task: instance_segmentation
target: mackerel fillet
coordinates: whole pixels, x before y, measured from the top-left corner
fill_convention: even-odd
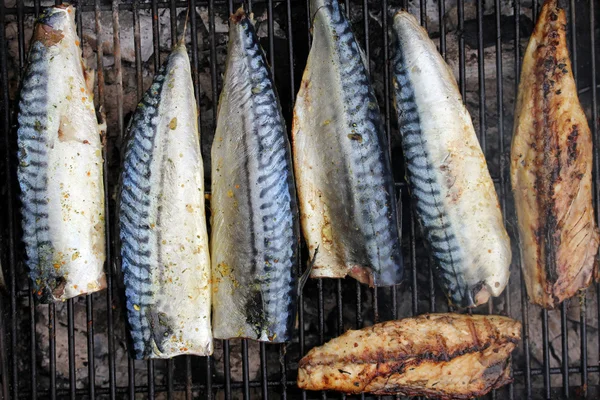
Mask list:
[[[103,289],[106,285],[104,270],[105,252],[105,215],[101,129],[96,117],[93,100],[93,93],[84,67],[74,20],[75,9],[70,6],[58,6],[45,10],[38,18],[31,43],[28,63],[23,82],[19,107],[18,152],[19,164],[17,172],[21,191],[23,239],[34,292],[42,303],[64,300]]]
[[[425,31],[409,13],[400,11],[394,16],[395,56],[393,61],[395,93],[395,101],[407,170],[407,177],[417,216],[434,259],[437,280],[451,303],[458,307],[474,307],[487,301],[490,296],[499,296],[508,283],[511,258],[510,242],[504,225],[496,192],[468,112],[464,106],[454,76]]]
[[[124,143],[124,157],[118,206],[122,264],[128,320],[136,358],[168,358],[183,354],[209,356],[213,349],[210,318],[210,264],[205,209],[203,166],[198,128],[198,117],[191,75],[191,68],[185,46],[179,43],[174,48],[135,110]]]
[[[313,41],[294,110],[293,129],[294,164],[297,181],[302,229],[311,255],[318,250],[311,276],[315,278],[342,278],[348,275],[371,286],[387,286],[400,283],[403,273],[403,262],[399,234],[395,193],[390,160],[381,116],[373,88],[370,83],[366,61],[337,0],[312,0],[310,9],[313,16]]]
[[[530,301],[543,307],[551,309],[589,285],[597,268],[595,258],[598,250],[599,238],[592,202],[592,170],[593,160],[592,137],[584,112],[580,106],[567,47],[565,11],[557,6],[556,1],[550,0],[544,4],[524,56],[515,114],[515,121],[511,155],[511,179],[518,220],[522,269]]]
[[[384,395],[425,396],[429,398],[458,399],[468,399],[481,396],[512,381],[510,355],[517,345],[521,334],[521,323],[506,317],[495,316],[449,314],[431,314],[395,321],[390,321],[359,330],[351,330],[321,346],[314,348],[298,363],[298,388],[309,390],[336,390],[351,394],[368,393]]]
[[[224,339],[243,337],[266,342],[279,343],[290,340],[296,311],[298,254],[299,238],[298,215],[289,143],[279,102],[266,60],[251,21],[241,9],[231,16],[227,60],[223,87],[220,98],[216,131],[212,149],[211,245],[213,286],[213,333],[215,338]]]

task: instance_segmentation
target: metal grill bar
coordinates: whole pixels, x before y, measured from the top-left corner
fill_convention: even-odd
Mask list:
[[[596,63],[596,54],[595,50],[596,42],[595,25],[596,11],[594,1],[590,1],[589,8],[590,14],[590,52],[591,76],[592,120],[591,125],[592,135],[592,139],[594,146],[594,173],[596,178],[594,181],[594,195],[596,215],[597,222],[600,218],[598,210],[600,210],[600,186],[597,181],[600,171],[600,155],[598,147],[598,112],[597,91],[593,89],[597,88]],[[596,290],[597,295],[596,299],[597,311],[596,320],[600,322],[600,284],[596,283]],[[583,337],[587,338],[586,331],[585,315],[582,311],[581,319],[582,331],[582,348],[583,346]],[[587,394],[587,372],[582,372],[582,385],[585,389],[584,394]],[[581,368],[589,372],[586,354],[586,357],[582,357]],[[597,340],[600,342],[600,330],[599,328]]]
[[[68,311],[67,310],[68,320],[68,339],[69,373],[69,384],[70,394],[71,400],[75,398],[76,381],[75,362],[75,349],[74,326],[73,301],[74,300],[70,299],[67,301],[67,305]]]
[[[250,399],[250,392],[248,364],[248,339],[242,339],[242,343],[243,377],[243,383],[244,395],[244,399]]]
[[[132,6],[132,15],[134,27],[134,47],[135,57],[136,79],[136,95],[138,99],[142,98],[144,91],[142,66],[141,57],[141,43],[140,32],[139,9],[140,4],[138,0],[135,0]],[[135,396],[135,361],[129,357],[127,366],[128,388],[129,397],[132,398]],[[154,31],[154,23],[153,25],[153,33]]]
[[[315,394],[296,390],[294,364],[307,350],[350,328],[440,308],[436,302],[442,294],[437,290],[431,260],[420,256],[415,218],[411,210],[405,225],[406,283],[400,287],[370,290],[353,281],[310,280],[299,300],[298,335],[290,345],[252,345],[246,340],[221,341],[222,363],[218,366],[209,358],[186,357],[167,361],[138,362],[128,359],[126,368],[117,356],[123,346],[116,341],[122,328],[122,315],[113,268],[119,269],[113,231],[106,230],[107,260],[107,291],[61,305],[37,306],[22,276],[23,267],[18,237],[15,167],[16,102],[9,91],[9,56],[4,28],[9,21],[15,21],[17,29],[15,65],[23,71],[26,59],[26,29],[31,17],[39,15],[41,0],[35,0],[32,7],[18,1],[16,7],[0,7],[0,78],[2,85],[3,145],[2,162],[9,195],[1,218],[5,272],[10,300],[0,323],[9,335],[0,332],[0,363],[4,398],[93,398],[104,396],[114,399],[144,393],[151,397],[164,392],[169,400],[182,391],[188,399],[200,396],[211,399],[220,390],[228,400],[238,393],[247,399],[257,397],[314,398]],[[513,72],[518,86],[523,35],[520,28],[524,15],[536,19],[540,4],[535,0],[529,9],[514,1],[514,48],[510,68],[503,68],[508,31],[503,25],[501,0],[495,0],[490,11],[482,0],[457,0],[455,12],[443,1],[437,2],[439,53],[458,65],[459,86],[465,102],[477,95],[476,105],[469,104],[486,157],[498,160],[499,172],[494,177],[505,218],[515,221],[506,201],[511,194],[507,177],[510,131],[504,126],[512,114],[502,71]],[[587,335],[588,314],[600,318],[600,306],[595,314],[587,309],[600,301],[600,287],[596,284],[596,296],[579,295],[579,327],[569,317],[576,300],[563,304],[559,311],[542,312],[527,303],[518,257],[514,257],[512,281],[502,298],[491,301],[483,312],[505,313],[523,320],[523,342],[514,361],[515,384],[490,395],[494,398],[521,398],[542,392],[542,397],[553,396],[558,389],[566,397],[574,391],[585,396],[588,384],[598,381],[599,365],[590,365],[588,344],[600,340],[600,335]],[[178,26],[188,1],[148,1],[86,0],[77,9],[78,30],[84,47],[82,15],[91,12],[98,43],[112,35],[114,65],[104,68],[104,47],[97,45],[97,106],[105,106],[105,88],[111,84],[110,100],[116,102],[116,124],[104,142],[106,201],[106,219],[112,222],[114,202],[111,196],[118,167],[114,148],[124,132],[126,93],[133,90],[139,99],[146,87],[144,72],[150,65],[157,71],[166,52],[159,44],[165,29],[171,33],[170,45],[178,41]],[[262,40],[276,85],[280,90],[282,106],[289,128],[294,101],[310,40],[309,2],[286,0],[245,1],[246,10],[265,14],[266,35]],[[218,60],[225,38],[216,28],[216,20],[235,10],[233,0],[190,0],[189,32],[191,37],[192,76],[201,119],[201,137],[210,141],[216,122],[216,109],[223,66]],[[390,148],[396,133],[391,84],[388,10],[403,5],[416,13],[424,27],[436,28],[426,0],[411,4],[404,0],[342,0],[369,61],[372,55],[386,61],[382,72],[370,71],[373,79],[384,80],[379,98]],[[569,0],[568,13],[569,40],[574,73],[581,94],[591,92],[581,99],[591,108],[591,126],[595,145],[598,132],[598,106],[597,89],[595,48],[598,10],[593,0],[587,0],[589,25],[578,2]],[[151,14],[153,59],[146,63],[142,58],[141,13]],[[134,63],[122,61],[120,29],[133,29]],[[495,12],[495,74],[485,39],[487,16]],[[93,334],[101,334],[108,333],[108,361],[99,360]],[[600,189],[596,179],[600,175],[599,150],[595,146],[594,187],[596,210],[600,204]],[[406,212],[407,186],[396,181],[399,209]],[[85,304],[86,340],[79,339],[78,326],[80,305]],[[207,36],[201,42],[195,33],[203,28],[198,6],[207,10]],[[568,340],[579,340],[580,358],[575,367]],[[86,349],[88,368],[79,369],[76,358],[81,347]],[[108,382],[98,382],[97,367],[108,362]],[[535,365],[534,345],[542,338],[543,363]],[[560,340],[551,337],[550,320],[560,322]],[[457,31],[447,31],[446,22],[450,12],[456,16]],[[476,48],[464,37],[474,22]],[[28,349],[25,361],[20,360],[21,339],[25,335]],[[242,378],[232,375],[234,360],[241,360]],[[589,58],[591,77],[580,73],[579,63],[587,63]],[[590,51],[578,56],[578,45],[589,40]],[[133,68],[136,77],[131,85],[123,68]],[[111,20],[112,33],[100,24],[103,16]],[[528,334],[541,322],[541,338]],[[493,137],[489,129],[497,118],[498,136]],[[302,247],[303,259],[298,272],[304,271],[307,251]],[[589,39],[582,39],[583,25],[589,26]],[[200,79],[208,70],[210,89]],[[477,61],[477,84],[470,80]],[[106,327],[98,326],[99,316],[106,317]],[[408,312],[400,299],[407,292]],[[39,321],[43,319],[47,323],[42,336]],[[495,80],[495,91],[488,86],[490,77]],[[88,379],[81,390],[76,387],[83,379]],[[241,354],[231,354],[239,343]],[[456,43],[458,54],[448,52]],[[512,296],[521,296],[521,303],[513,301]],[[399,154],[391,152],[397,166]],[[168,20],[162,24],[163,13],[168,13]],[[49,359],[41,360],[40,349]],[[39,341],[48,333],[47,343]],[[499,155],[491,150],[497,144]],[[278,356],[279,368],[273,362]],[[283,30],[284,39],[277,36]],[[476,52],[475,62],[470,58]]]
[[[95,364],[94,339],[93,316],[93,305],[92,296],[88,295],[86,299],[87,329],[87,335],[88,339],[87,343],[88,347],[88,385],[89,397],[93,400],[95,397]],[[31,348],[35,349],[35,343],[33,343]],[[31,355],[35,358],[35,353]]]
[[[488,158],[487,145],[486,116],[485,85],[485,76],[483,32],[483,9],[482,0],[477,0],[477,24],[478,38],[477,42],[478,46],[477,52],[478,56],[478,68],[479,90],[479,130],[478,135],[482,149],[486,158]]]
[[[15,275],[16,255],[16,242],[15,238],[16,234],[16,220],[14,202],[14,191],[11,147],[11,141],[8,133],[11,127],[11,118],[9,98],[7,56],[7,51],[6,46],[2,45],[0,52],[0,65],[3,91],[2,96],[4,128],[4,169],[7,182],[8,195],[6,204],[9,215],[7,219],[8,231],[8,264],[9,272],[8,281],[10,296],[10,343],[11,347],[10,351],[11,363],[10,382],[13,399],[18,395],[17,376],[18,372],[16,368],[17,361],[15,352],[17,327],[15,323],[16,319],[16,279]],[[0,9],[0,22],[4,27],[6,9],[2,6]],[[0,29],[0,43],[6,43],[5,33],[5,29]],[[6,374],[3,370],[3,384],[7,384]],[[4,393],[8,393],[8,388],[4,388]],[[2,328],[6,325],[2,324]]]
[[[29,298],[30,314],[29,312],[30,324],[30,372],[31,370],[30,376],[32,391],[31,398],[36,399],[37,397],[37,368],[36,359],[37,345],[37,341],[35,333],[35,324],[36,310],[33,299],[33,294],[30,288]],[[28,286],[31,288],[31,284],[29,282]]]
[[[261,385],[262,395],[263,399],[268,399],[267,372],[267,367],[266,352],[265,343],[260,342],[260,355],[261,377]]]
[[[569,391],[569,380],[568,367],[569,363],[568,358],[568,331],[566,330],[567,324],[567,307],[566,309],[567,301],[560,305],[562,306],[560,311],[561,315],[560,319],[561,321],[561,335],[562,357],[562,368],[563,390],[563,394],[568,397]]]
[[[542,310],[542,315],[543,353],[543,364],[544,384],[545,394],[546,398],[550,398],[551,394],[550,381],[550,356],[548,332],[548,310]]]
[[[458,28],[459,34],[458,38],[459,42],[459,85],[460,91],[463,97],[463,103],[466,99],[465,56],[465,46],[464,37],[461,32],[464,32],[464,0],[458,0],[457,3]]]
[[[495,0],[494,4],[496,36],[495,48],[496,52],[496,111],[498,122],[498,145],[500,152],[499,167],[500,183],[499,181],[500,202],[504,223],[506,224],[507,219],[506,210],[506,195],[507,191],[506,170],[507,166],[505,153],[506,151],[504,123],[504,96],[503,81],[502,40],[501,17],[501,5],[499,0]],[[511,316],[511,289],[509,284],[505,290],[504,294],[505,308],[507,314]],[[514,383],[510,382],[508,390],[510,400],[514,399]],[[515,264],[511,263],[511,270]]]
[[[28,298],[30,325],[29,323],[30,331],[30,376],[32,392],[31,395],[32,400],[37,398],[37,359],[36,355],[37,351],[37,342],[35,324],[37,315],[31,282],[28,282]],[[36,19],[39,14],[40,4],[39,0],[34,2],[34,15]]]
[[[109,394],[110,389],[106,387],[96,389],[97,396],[105,396]],[[64,398],[69,395],[69,389],[58,389],[56,392],[58,397]],[[148,387],[145,385],[140,385],[135,387],[135,393],[148,393]],[[128,387],[117,387],[115,392],[119,395],[128,395]],[[249,388],[259,389],[263,384],[259,381],[249,381]],[[193,391],[202,391],[206,390],[206,385],[200,384],[195,384],[191,387]],[[89,389],[76,389],[76,396],[87,396]],[[268,388],[275,388],[280,386],[282,382],[276,381],[268,381]],[[157,393],[163,393],[167,391],[167,385],[159,385],[155,388]],[[183,383],[174,385],[174,391],[184,391],[186,386]],[[231,384],[231,388],[237,390],[243,387],[243,382],[235,382]],[[581,373],[579,367],[569,367],[569,374],[577,374]],[[551,368],[551,375],[560,375],[562,372],[562,368]],[[225,390],[225,385],[221,383],[214,383],[213,388],[217,390]],[[49,389],[44,389],[39,391],[39,396],[44,397],[49,397]],[[21,392],[20,398],[29,398],[32,393],[28,390]],[[599,366],[589,367],[588,372],[595,373],[600,372]],[[540,376],[542,373],[541,369],[534,369],[534,376]],[[287,380],[286,385],[292,386],[296,384],[296,380]],[[514,374],[517,378],[523,376],[522,371],[518,371]]]

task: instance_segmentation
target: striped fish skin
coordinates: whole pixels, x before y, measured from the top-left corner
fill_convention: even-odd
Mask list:
[[[299,232],[298,216],[290,147],[278,98],[270,72],[251,21],[240,8],[230,19],[230,31],[224,83],[220,98],[216,131],[212,149],[211,245],[213,284],[213,333],[215,338],[224,339],[242,337],[266,342],[279,343],[290,340],[296,311]]]
[[[313,18],[313,41],[294,110],[293,133],[294,162],[300,206],[302,230],[311,254],[319,248],[311,276],[315,278],[342,278],[348,275],[371,286],[387,286],[399,283],[404,272],[393,178],[382,119],[362,52],[340,7],[336,0],[313,0],[310,7]]]
[[[41,303],[64,300],[103,289],[106,285],[104,270],[105,252],[105,217],[101,128],[96,117],[93,100],[93,91],[88,86],[74,21],[75,9],[70,6],[57,6],[44,11],[37,21],[30,47],[29,59],[23,82],[19,106],[18,153],[19,163],[17,174],[21,190],[23,238],[27,256],[26,262],[35,292]]]
[[[437,278],[450,302],[459,307],[474,307],[487,301],[490,296],[498,297],[507,285],[511,258],[510,241],[504,226],[497,195],[469,115],[464,105],[453,75],[426,32],[408,12],[399,12],[394,16],[395,56],[393,61],[395,93],[395,101],[407,170],[407,176],[417,215],[435,261]]]
[[[212,354],[210,271],[210,262],[205,210],[203,166],[198,129],[198,116],[189,60],[184,44],[179,44],[174,48],[136,109],[131,121],[125,141],[120,193],[118,206],[122,265],[128,318],[135,358],[166,358],[186,354],[206,356]]]
[[[570,61],[566,33],[567,13],[552,0],[544,4],[524,56],[515,114],[514,132],[511,153],[511,180],[518,220],[521,256],[521,265],[529,299],[534,303],[549,309],[557,307],[560,303],[588,286],[597,270],[596,256],[600,237],[594,214],[592,184],[593,149],[592,136],[586,116],[580,104]]]

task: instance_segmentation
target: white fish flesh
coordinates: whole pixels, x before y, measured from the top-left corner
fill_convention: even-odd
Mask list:
[[[198,128],[198,116],[189,60],[184,44],[175,46],[166,62],[157,73],[152,84],[137,107],[132,119],[126,136],[119,203],[118,207],[122,265],[129,326],[136,358],[166,358],[186,354],[206,356],[212,354],[210,271],[210,262],[205,210],[203,166]]]
[[[362,52],[340,7],[337,0],[312,0],[310,6],[313,17],[313,41],[294,110],[293,131],[293,150],[302,228],[310,254],[319,248],[311,276],[315,278],[342,278],[348,275],[371,286],[387,286],[400,283],[403,273],[403,262],[399,234],[395,192],[391,167],[382,119]]]
[[[33,289],[41,302],[59,301],[100,290],[106,287],[104,270],[105,252],[105,214],[101,133],[102,129],[96,118],[90,81],[84,68],[74,19],[75,9],[70,6],[58,6],[45,10],[38,18],[31,43],[27,68],[24,77],[19,106],[18,152],[19,164],[17,173],[21,189],[23,237]]]
[[[504,226],[497,195],[469,115],[463,104],[454,76],[425,31],[410,13],[401,11],[394,16],[395,56],[393,61],[395,93],[395,101],[407,170],[407,177],[417,216],[434,259],[437,279],[450,302],[459,307],[474,307],[487,301],[490,296],[499,296],[508,283],[511,258],[510,241]]]
[[[251,21],[240,8],[230,19],[229,43],[224,82],[219,103],[216,132],[212,148],[211,247],[213,282],[213,333],[215,338],[224,339],[242,337],[267,342],[280,343],[291,339],[296,310],[299,231],[296,199],[289,141],[277,94],[262,50]]]

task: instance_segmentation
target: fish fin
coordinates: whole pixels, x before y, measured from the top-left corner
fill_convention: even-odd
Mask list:
[[[234,13],[230,15],[230,21],[237,24],[238,23],[244,18],[247,16],[243,6],[240,6]]]
[[[370,69],[370,64],[365,52],[360,45],[359,47],[358,45],[358,49],[361,56],[361,58],[366,69],[368,72]]]
[[[95,78],[95,70],[87,67],[82,61],[82,66],[84,73],[84,79],[88,92],[92,97],[94,92]]]
[[[107,123],[106,114],[102,105],[98,109],[97,114],[98,122],[101,138],[104,139],[107,129]]]
[[[329,6],[327,5],[331,6],[331,0],[324,0],[326,1],[318,0],[312,0],[309,5],[310,13],[311,29],[314,22],[316,15],[320,9]]]
[[[179,45],[185,45],[185,41],[186,35],[187,25],[189,17],[190,5],[188,0],[188,5],[186,11],[186,15],[185,19],[184,24],[182,35],[178,42]]]
[[[302,292],[303,288],[305,285],[307,281],[314,266],[319,249],[319,246],[317,246],[309,264],[308,267],[301,276],[298,283],[298,295],[299,297]]]

